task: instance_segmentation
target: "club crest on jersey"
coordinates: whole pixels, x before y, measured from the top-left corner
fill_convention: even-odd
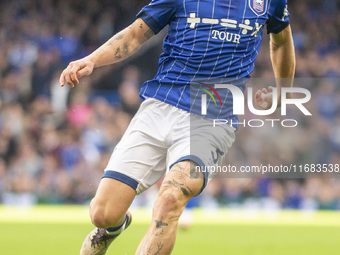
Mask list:
[[[260,16],[265,14],[267,10],[267,0],[248,0],[250,9],[257,15]]]

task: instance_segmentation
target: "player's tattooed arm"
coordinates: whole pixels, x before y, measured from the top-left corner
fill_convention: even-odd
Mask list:
[[[139,18],[131,25],[111,38],[106,44],[112,48],[114,53],[114,62],[120,61],[132,55],[148,40],[155,34],[147,25],[143,20]],[[106,50],[104,47],[104,51]]]
[[[109,40],[107,43],[112,46],[113,44],[114,46],[114,42],[117,41],[118,41],[124,38],[125,34],[123,33],[119,33],[117,34],[110,39]]]
[[[153,32],[142,19],[138,18],[135,22],[128,27],[123,30],[112,37],[108,41],[89,56],[95,63],[95,67],[111,64],[121,61],[136,53],[143,44],[155,34]]]
[[[155,35],[152,29],[149,28],[144,22],[145,21],[140,20],[139,26],[140,30],[142,30],[143,31],[145,40],[149,40],[151,37]]]
[[[86,75],[90,75],[95,67],[103,66],[119,62],[127,58],[137,52],[144,43],[154,35],[153,31],[152,31],[142,19],[138,18],[134,23],[115,35],[91,54],[86,57],[76,61],[72,61],[62,73],[60,77],[60,85],[63,86],[67,83],[72,87],[79,84],[79,78]]]
[[[154,34],[154,32],[150,29],[148,29],[144,34],[144,36],[146,39],[147,40],[151,38]]]

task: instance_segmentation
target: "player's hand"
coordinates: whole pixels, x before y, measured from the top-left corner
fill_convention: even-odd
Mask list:
[[[79,84],[79,78],[86,75],[90,75],[93,71],[94,67],[94,63],[89,59],[88,58],[84,58],[79,60],[70,62],[66,69],[63,71],[61,75],[59,80],[60,84],[62,87],[66,84],[68,84],[72,89],[74,86]]]
[[[261,89],[263,90],[258,90],[255,95],[255,104],[260,108],[263,110],[267,110],[270,109],[273,103],[273,87],[269,85],[268,90],[265,88]]]

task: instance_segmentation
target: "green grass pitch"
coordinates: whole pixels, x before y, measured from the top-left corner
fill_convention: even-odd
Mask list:
[[[175,248],[172,254],[187,255],[223,255],[227,254],[238,255],[333,255],[339,254],[340,248],[340,212],[330,212],[308,213],[292,211],[276,212],[277,213],[227,210],[207,211],[195,210],[194,215],[194,223],[188,230],[179,229]],[[63,254],[68,255],[79,254],[79,249],[84,238],[93,228],[88,217],[87,207],[63,206],[61,207],[38,207],[31,209],[8,208],[0,207],[0,255],[58,255]],[[133,223],[115,242],[109,250],[108,254],[122,255],[134,253],[148,226],[150,219],[150,210],[138,210],[133,212]]]

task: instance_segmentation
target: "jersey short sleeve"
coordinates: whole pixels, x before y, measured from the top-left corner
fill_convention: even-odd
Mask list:
[[[175,15],[176,9],[176,1],[174,0],[153,0],[150,4],[146,6],[137,14],[137,18],[141,18],[153,31],[156,34],[162,30],[169,22],[173,17]]]
[[[276,34],[280,32],[286,28],[289,24],[290,23],[289,18],[289,13],[287,7],[287,0],[279,0],[277,1],[273,1],[275,5],[271,14],[270,12],[270,16],[267,22],[267,32],[270,33],[274,33]]]

